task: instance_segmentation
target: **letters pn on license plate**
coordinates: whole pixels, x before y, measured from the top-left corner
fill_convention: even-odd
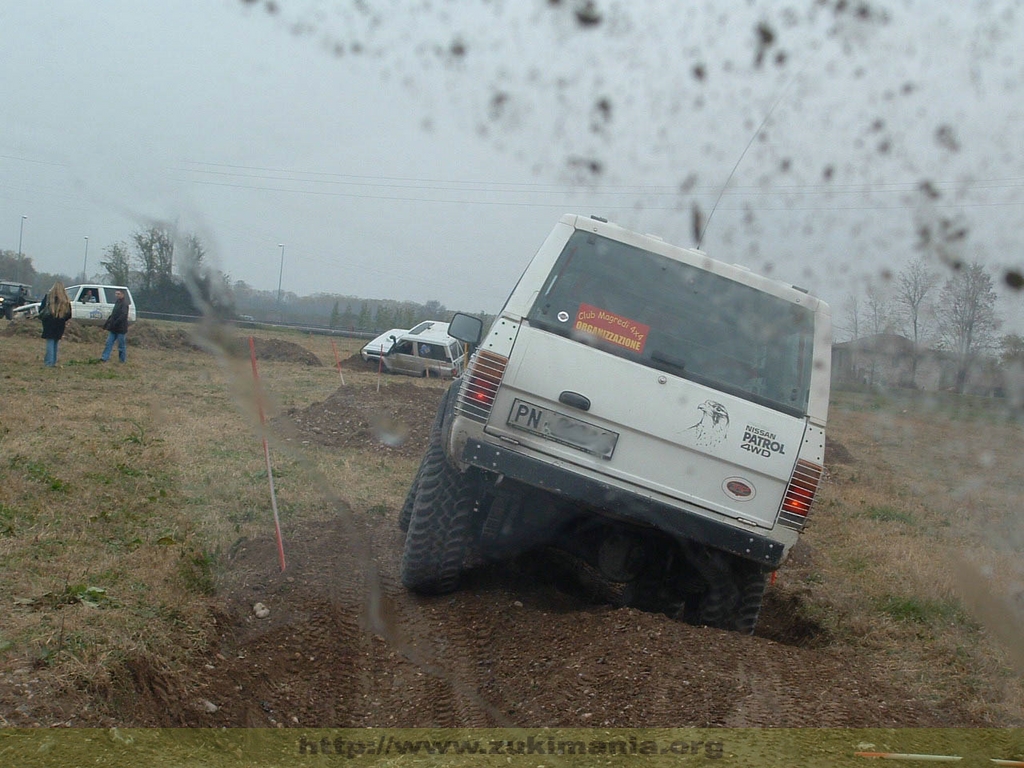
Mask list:
[[[546,438],[607,459],[612,457],[618,434],[569,416],[517,399],[512,406],[507,423],[512,426],[542,436]]]

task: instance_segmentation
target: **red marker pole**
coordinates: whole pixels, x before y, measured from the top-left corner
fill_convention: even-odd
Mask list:
[[[256,387],[256,399],[263,433],[262,437],[268,475],[279,557],[280,568],[283,573],[286,568],[286,564],[283,546],[283,539],[280,524],[268,442],[265,431],[265,416],[263,404],[263,398],[257,366],[254,339],[251,335],[249,341],[252,368]]]
[[[344,387],[345,383],[339,355],[336,345],[336,343],[332,340],[331,344],[333,349],[336,362],[337,369],[339,373],[341,384]]]

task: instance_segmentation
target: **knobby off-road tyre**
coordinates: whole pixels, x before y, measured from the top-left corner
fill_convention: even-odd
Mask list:
[[[407,532],[409,527],[414,503],[423,470],[423,467],[431,450],[432,446],[428,446],[427,455],[424,456],[415,475],[398,517],[398,523],[399,527],[402,532]]]
[[[739,594],[735,608],[733,612],[732,629],[738,633],[750,635],[754,632],[762,606],[768,578],[768,573],[757,566],[745,565],[737,575],[736,580]]]
[[[453,592],[457,587],[474,534],[474,526],[477,516],[478,481],[473,470],[461,473],[447,462],[441,450],[438,461],[434,461],[435,455],[432,451],[427,458],[432,460],[424,465],[411,517],[402,560],[401,577],[403,585],[410,590],[423,594],[436,595]]]
[[[437,413],[428,438],[428,447],[413,480],[398,517],[399,529],[404,532],[408,531],[414,504],[424,467],[428,462],[431,452],[441,451],[441,430],[444,416],[451,393],[451,387],[443,393],[438,408]]]
[[[737,560],[729,575],[710,584],[700,599],[695,611],[687,613],[686,619],[695,623],[749,635],[754,632],[760,612],[767,583],[767,573],[755,565]]]

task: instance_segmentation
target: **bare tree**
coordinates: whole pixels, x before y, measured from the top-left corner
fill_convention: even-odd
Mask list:
[[[865,316],[869,332],[875,334],[892,333],[894,326],[894,320],[893,303],[888,285],[873,281],[868,284],[865,290]]]
[[[888,286],[871,280],[866,287],[862,305],[863,324],[870,335],[875,336],[870,342],[875,349],[880,349],[878,336],[892,331],[893,321],[892,302],[890,298]],[[871,353],[868,358],[870,363],[868,371],[868,385],[874,387],[876,380],[878,354]]]
[[[906,332],[914,343],[911,381],[916,384],[916,377],[919,349],[925,335],[923,323],[923,313],[926,299],[937,283],[937,276],[929,270],[923,257],[919,256],[897,275],[894,298],[895,310],[899,318],[903,321]]]
[[[106,260],[101,260],[101,265],[105,270],[114,284],[127,286],[129,282],[131,269],[131,260],[127,245],[122,242],[109,245],[105,250]]]
[[[173,240],[169,230],[159,226],[153,226],[148,229],[133,233],[132,237],[141,269],[142,289],[146,291],[164,287],[172,281],[173,253]]]
[[[845,325],[841,329],[850,335],[850,340],[855,341],[860,338],[860,331],[862,311],[862,307],[860,297],[856,294],[850,294],[846,299],[843,305],[843,317]]]
[[[941,291],[939,304],[936,310],[940,345],[955,355],[957,362],[955,386],[957,393],[963,394],[969,372],[982,352],[993,349],[996,343],[996,332],[999,324],[995,311],[996,296],[991,276],[982,264],[974,262],[960,268],[946,282]]]
[[[210,298],[203,291],[204,287],[209,288],[211,284],[210,278],[212,271],[205,262],[206,256],[206,249],[200,237],[194,233],[189,233],[182,242],[179,249],[179,273],[188,289],[194,296],[201,295],[204,300]]]

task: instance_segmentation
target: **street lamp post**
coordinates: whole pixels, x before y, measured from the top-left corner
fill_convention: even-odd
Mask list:
[[[282,282],[284,258],[284,244],[280,244],[277,246],[281,249],[280,254],[280,259],[279,280],[277,301],[278,305],[279,321],[283,320],[283,316],[281,303],[282,297]]]
[[[85,255],[83,265],[82,281],[83,283],[87,281],[87,264],[88,256],[89,236],[84,236],[85,244]]]
[[[21,218],[19,233],[19,237],[18,256],[16,270],[16,280],[20,283],[20,275],[22,251],[22,246],[24,223],[27,218],[27,215],[22,215]]]

